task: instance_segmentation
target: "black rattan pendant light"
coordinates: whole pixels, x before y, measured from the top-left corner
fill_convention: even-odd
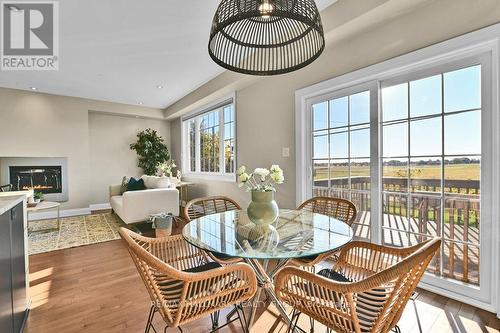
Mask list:
[[[214,16],[208,48],[210,56],[216,63],[225,68],[240,73],[256,75],[273,75],[291,72],[306,66],[319,57],[325,46],[324,34],[320,15],[314,0],[222,0]]]

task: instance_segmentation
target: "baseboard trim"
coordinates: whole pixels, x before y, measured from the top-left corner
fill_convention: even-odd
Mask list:
[[[95,204],[91,205],[87,208],[68,209],[60,211],[60,217],[68,217],[86,215],[90,215],[92,211],[101,210],[111,209],[110,203],[104,203],[102,204]],[[28,221],[32,221],[57,218],[57,210],[50,210],[52,211],[47,211],[33,212],[28,214]]]
[[[89,206],[89,209],[92,211],[102,210],[106,210],[111,209],[111,207],[110,203],[103,203],[99,204],[93,204]]]

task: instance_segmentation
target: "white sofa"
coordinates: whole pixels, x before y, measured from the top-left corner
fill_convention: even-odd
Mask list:
[[[163,212],[167,213],[171,213],[175,216],[179,216],[179,193],[177,189],[173,188],[160,188],[135,191],[128,191],[121,194],[121,184],[110,185],[110,203],[113,210],[125,223],[129,224],[147,221],[151,214],[155,214]]]

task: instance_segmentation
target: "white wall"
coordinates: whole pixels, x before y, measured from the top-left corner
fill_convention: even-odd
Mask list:
[[[90,201],[91,204],[99,204],[109,202],[108,193],[102,191],[102,185],[116,184],[121,182],[123,176],[138,176],[142,175],[142,169],[137,167],[137,156],[135,151],[131,150],[128,145],[136,141],[136,133],[147,128],[151,128],[158,131],[158,134],[165,138],[168,143],[169,139],[169,123],[163,120],[145,119],[139,119],[117,115],[110,115],[95,113],[89,113],[89,148],[91,176],[91,184],[99,184],[99,186],[92,185],[90,189],[91,196]]]
[[[92,175],[100,174],[105,165],[90,162],[89,115],[89,110],[142,116],[163,117],[161,110],[92,100],[0,88],[0,157],[67,157],[68,161],[69,183],[69,201],[62,204],[62,209],[87,208],[94,201],[93,196],[103,198],[108,192],[108,180],[104,183],[93,182]],[[116,162],[133,167],[130,160],[120,162]],[[165,132],[168,141],[168,128]]]

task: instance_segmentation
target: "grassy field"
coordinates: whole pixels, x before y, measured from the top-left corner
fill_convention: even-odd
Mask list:
[[[447,180],[480,180],[480,164],[451,164],[445,166],[445,176]],[[425,165],[417,166],[415,165],[410,168],[412,179],[441,179],[441,167],[438,165]],[[403,166],[385,166],[383,173],[385,177],[399,177],[403,178],[407,177],[407,169]],[[348,177],[349,171],[348,166],[330,166],[331,179]],[[370,177],[370,170],[369,166],[356,165],[351,167],[351,177]],[[398,202],[387,205],[387,213],[391,214],[400,215],[400,210],[406,211],[406,202]],[[454,210],[453,217],[453,222],[459,225],[463,225],[467,212],[460,210]],[[323,180],[328,179],[328,167],[315,168],[315,180]],[[479,211],[470,210],[468,214],[469,225],[476,226],[479,221]],[[444,214],[444,223],[450,223],[450,209],[446,206]],[[429,209],[427,212],[429,221],[435,220],[434,209]],[[415,219],[421,213],[416,209],[411,209],[411,214]]]
[[[468,212],[468,216],[469,226],[474,227],[478,227],[480,220],[479,211],[472,210]],[[463,210],[458,211],[454,210],[453,213],[453,220],[454,224],[459,225],[464,225],[467,212]],[[391,207],[387,207],[387,213],[389,214],[406,216],[406,206],[396,207],[389,206]],[[427,221],[435,221],[436,218],[434,210],[431,209],[427,211]],[[450,223],[450,209],[445,208],[444,215],[444,223]],[[412,218],[418,218],[420,213],[419,209],[410,209],[410,211]],[[436,207],[436,210],[439,210],[439,207]]]
[[[480,164],[453,164],[445,166],[445,178],[451,180],[480,180]],[[411,175],[413,179],[441,179],[441,167],[438,165],[423,165],[421,166],[411,166]],[[386,177],[407,177],[407,169],[403,166],[385,166],[382,174]],[[348,166],[334,166],[330,168],[332,179],[339,178],[347,178],[349,173]],[[370,166],[351,166],[351,177],[367,176],[366,177],[370,176]],[[314,178],[316,180],[321,180],[328,179],[328,167],[324,166],[325,167],[316,167]]]

